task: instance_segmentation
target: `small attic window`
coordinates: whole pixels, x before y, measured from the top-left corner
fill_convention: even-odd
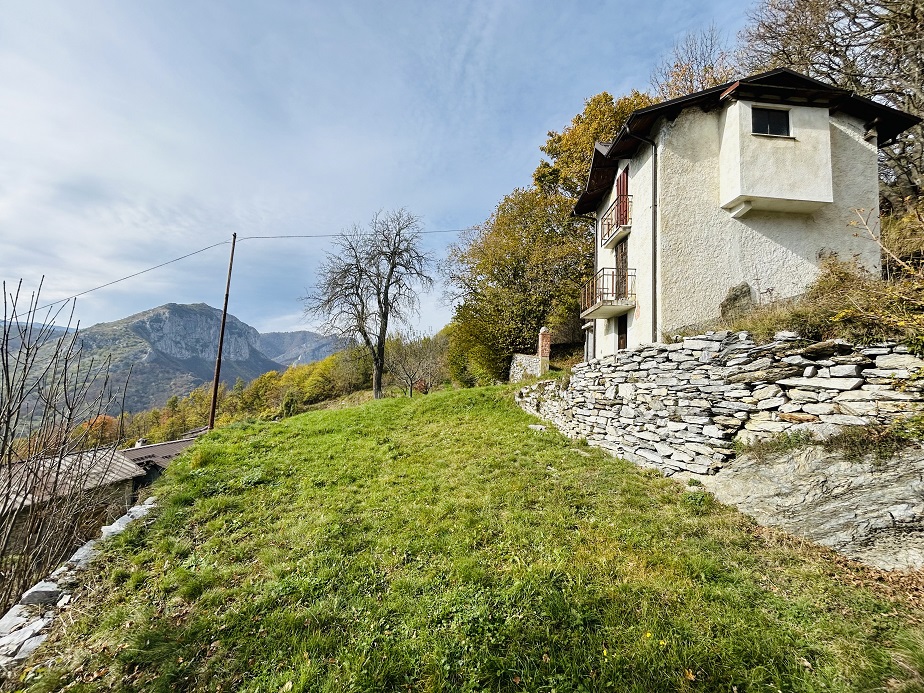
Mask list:
[[[790,136],[789,113],[787,110],[752,107],[752,133],[757,134],[781,136]]]

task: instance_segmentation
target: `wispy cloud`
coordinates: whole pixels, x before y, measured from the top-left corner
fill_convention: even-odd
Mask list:
[[[0,36],[0,279],[24,278],[33,285],[46,274],[46,296],[55,300],[240,234],[255,235],[329,232],[369,220],[377,209],[405,206],[421,216],[429,228],[457,228],[482,221],[505,192],[528,183],[547,129],[561,129],[591,94],[645,86],[652,66],[677,33],[716,21],[732,28],[743,20],[742,9],[732,2],[631,4],[621,1],[534,4],[525,0],[465,0],[455,3],[372,2],[326,3],[179,1],[145,4],[103,0],[35,0],[5,4]],[[299,300],[328,244],[323,240],[246,242],[239,245],[230,308],[240,318],[262,329],[303,328]],[[228,248],[224,246],[80,299],[77,311],[85,323],[114,319],[170,301],[221,303]],[[440,328],[449,317],[435,295],[423,298],[421,324]],[[427,237],[438,254],[454,237]]]

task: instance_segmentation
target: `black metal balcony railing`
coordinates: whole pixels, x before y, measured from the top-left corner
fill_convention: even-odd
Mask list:
[[[635,289],[636,269],[625,269],[605,268],[600,270],[583,286],[581,306],[582,313],[599,304],[630,304],[635,302]]]
[[[620,228],[631,225],[631,218],[632,196],[627,194],[625,195],[617,195],[616,198],[604,214],[601,219],[600,233],[601,237],[601,245],[605,245],[610,238],[619,231]]]

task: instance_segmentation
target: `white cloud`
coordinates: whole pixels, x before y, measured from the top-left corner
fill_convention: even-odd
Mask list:
[[[56,300],[238,235],[326,233],[369,220],[378,209],[404,206],[423,217],[428,229],[457,228],[484,220],[501,197],[515,186],[528,184],[547,130],[562,128],[592,93],[644,88],[652,66],[677,33],[708,24],[714,17],[730,26],[742,21],[743,10],[729,0],[698,4],[605,2],[537,3],[520,0],[467,0],[456,3],[309,3],[167,2],[144,4],[103,1],[34,0],[5,6],[0,40],[0,279],[24,278],[34,286],[46,274],[46,297]],[[231,297],[232,313],[263,330],[304,328],[298,298],[311,283],[311,272],[328,246],[322,239],[244,242],[238,246]],[[167,302],[222,302],[227,261],[227,245],[81,298],[77,310],[85,323],[111,320]],[[450,316],[437,291],[422,299],[420,325],[438,330]],[[427,236],[429,246],[441,252],[454,236]]]

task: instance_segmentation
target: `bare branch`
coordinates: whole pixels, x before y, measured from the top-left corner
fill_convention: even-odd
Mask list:
[[[112,490],[107,482],[115,453],[115,445],[97,447],[89,426],[79,427],[80,422],[100,417],[118,401],[111,390],[108,362],[96,363],[82,359],[78,331],[73,327],[73,305],[69,316],[63,308],[38,316],[39,290],[25,300],[20,282],[10,293],[3,283],[3,315],[0,324],[0,611],[4,610],[27,587],[45,574],[97,529],[99,519],[108,519]],[[115,512],[124,511],[125,498],[111,509]],[[60,318],[68,318],[62,327]]]
[[[373,390],[377,398],[382,396],[381,378],[385,367],[385,343],[390,322],[405,320],[416,311],[418,291],[433,286],[429,273],[432,257],[420,249],[420,219],[404,209],[377,213],[366,228],[355,226],[342,232],[335,242],[337,250],[328,254],[322,263],[314,287],[303,299],[306,316],[323,319],[326,330],[343,338],[359,341],[371,355],[373,366]]]
[[[663,100],[673,99],[712,87],[733,80],[736,72],[733,57],[717,27],[713,24],[702,32],[686,34],[673,48],[671,54],[657,65],[652,74],[651,81],[658,97]]]

